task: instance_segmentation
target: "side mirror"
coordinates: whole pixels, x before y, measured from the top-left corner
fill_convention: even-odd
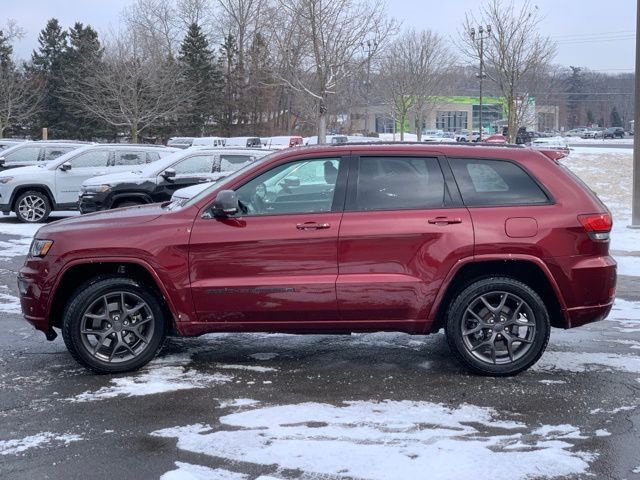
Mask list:
[[[217,195],[215,200],[212,205],[211,210],[214,217],[227,217],[238,213],[239,209],[239,201],[236,192],[231,190],[222,190]]]
[[[60,169],[63,171],[67,171],[71,170],[72,166],[73,165],[69,162],[65,162],[60,165]]]
[[[175,169],[171,168],[167,168],[161,175],[166,179],[172,179],[176,177],[176,173]]]

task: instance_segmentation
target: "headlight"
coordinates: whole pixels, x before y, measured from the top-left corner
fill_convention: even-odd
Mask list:
[[[81,192],[84,193],[102,193],[106,192],[111,189],[111,186],[107,184],[101,184],[103,185],[81,186]]]
[[[15,177],[8,176],[6,177],[0,177],[0,184],[5,184],[11,181]]]
[[[30,252],[31,257],[44,257],[48,252],[53,244],[53,240],[42,240],[34,239],[31,245]]]

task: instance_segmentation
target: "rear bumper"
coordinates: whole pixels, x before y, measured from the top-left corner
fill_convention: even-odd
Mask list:
[[[605,319],[611,310],[614,301],[617,276],[617,265],[614,259],[608,255],[602,256],[576,256],[555,258],[547,263],[557,283],[558,289],[564,300],[565,328],[573,328]]]

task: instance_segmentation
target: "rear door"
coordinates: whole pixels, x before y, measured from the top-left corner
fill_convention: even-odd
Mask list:
[[[444,161],[436,157],[404,156],[387,156],[356,157],[349,175],[347,201],[339,236],[339,274],[336,287],[341,319],[348,321],[379,321],[381,329],[387,324],[389,328],[413,321],[422,329],[436,295],[446,275],[459,259],[473,254],[473,227],[468,210],[462,206],[458,192],[452,189],[453,182],[451,173]]]

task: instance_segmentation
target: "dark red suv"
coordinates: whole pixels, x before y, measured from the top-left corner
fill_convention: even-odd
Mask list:
[[[265,158],[215,184],[188,201],[133,207],[57,221],[39,229],[18,279],[24,316],[52,340],[60,327],[68,349],[79,362],[97,372],[122,372],[138,368],[152,359],[168,334],[194,336],[210,332],[243,332],[336,333],[388,331],[428,334],[444,328],[452,351],[465,366],[481,374],[512,375],[536,363],[547,345],[551,326],[569,328],[604,319],[613,306],[617,265],[609,255],[610,213],[597,197],[558,162],[531,148],[475,145],[344,144],[288,149]]]

